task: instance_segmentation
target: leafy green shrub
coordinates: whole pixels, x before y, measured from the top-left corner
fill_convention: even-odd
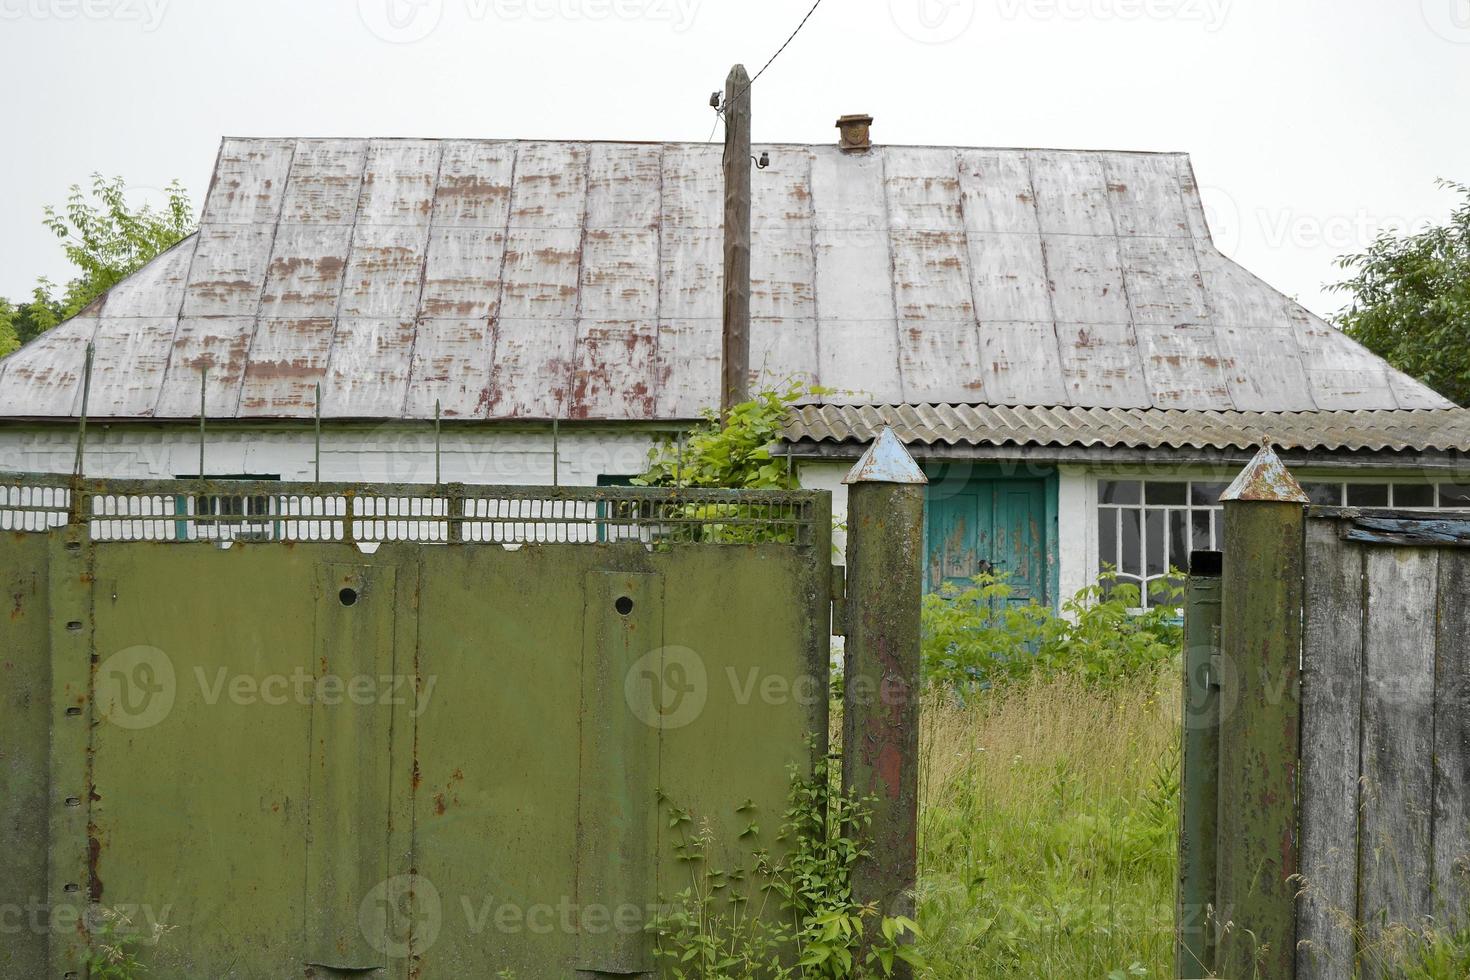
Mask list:
[[[791,405],[804,396],[824,393],[825,389],[810,387],[793,380],[778,389],[763,389],[750,400],[732,407],[723,422],[715,409],[704,409],[702,422],[691,429],[682,445],[674,439],[666,439],[651,450],[649,470],[633,480],[634,485],[694,488],[769,489],[796,489],[799,485],[795,469],[771,454],[771,447],[779,442],[783,422]]]
[[[632,480],[635,485],[674,488],[796,490],[799,486],[798,474],[789,460],[773,456],[771,449],[779,442],[781,429],[790,406],[807,394],[820,394],[823,390],[792,381],[781,388],[761,390],[752,399],[732,407],[724,419],[714,409],[705,409],[704,420],[690,431],[684,441],[666,439],[651,449],[648,471]],[[794,529],[780,524],[780,513],[768,504],[672,501],[658,504],[658,515],[679,523],[695,522],[695,538],[725,543],[788,542],[794,538]]]
[[[791,786],[782,826],[775,839],[781,857],[758,845],[762,834],[750,800],[735,809],[746,828],[739,837],[750,847],[749,866],[722,867],[713,857],[716,841],[706,820],[697,825],[691,812],[669,805],[668,826],[679,835],[674,847],[677,859],[689,868],[690,883],[650,927],[656,938],[655,954],[663,975],[674,980],[830,980],[891,976],[895,960],[924,965],[910,941],[919,933],[914,921],[901,917],[881,919],[876,942],[866,940],[868,922],[879,914],[875,906],[856,904],[851,893],[853,864],[868,853],[869,802],[848,797],[836,785],[835,755],[817,765],[810,777],[791,766]]]
[[[1136,586],[1118,583],[1110,573],[1063,602],[1060,613],[1037,603],[1012,601],[1013,589],[1004,575],[981,574],[968,589],[949,588],[924,596],[922,612],[922,658],[927,679],[963,690],[983,690],[1038,674],[1050,676],[1063,672],[1077,674],[1090,681],[1109,683],[1143,674],[1176,657],[1182,645],[1182,629],[1175,612],[1181,588],[1158,582],[1150,609],[1138,613],[1139,593]]]

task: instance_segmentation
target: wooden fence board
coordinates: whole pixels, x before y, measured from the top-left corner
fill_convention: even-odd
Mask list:
[[[1443,920],[1470,918],[1470,601],[1470,554],[1445,551],[1440,556],[1438,639],[1436,648],[1435,781],[1433,841],[1435,916]]]
[[[1306,584],[1303,663],[1301,834],[1302,899],[1298,909],[1297,980],[1349,980],[1354,973],[1355,945],[1352,924],[1357,912],[1357,871],[1361,684],[1363,666],[1362,601],[1363,549],[1339,542],[1334,521],[1309,520],[1306,531]]]
[[[1437,550],[1375,547],[1366,552],[1367,600],[1362,738],[1362,837],[1360,851],[1359,919],[1362,927],[1362,976],[1367,978],[1392,976],[1393,934],[1386,924],[1419,925],[1430,912],[1434,728],[1433,686],[1436,600]]]

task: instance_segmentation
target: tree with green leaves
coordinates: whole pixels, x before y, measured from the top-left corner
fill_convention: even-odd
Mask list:
[[[81,312],[101,294],[194,231],[193,209],[183,187],[176,179],[165,188],[166,202],[160,209],[147,205],[135,208],[128,205],[126,185],[121,177],[109,180],[94,173],[89,195],[75,184],[62,210],[46,207],[43,222],[58,237],[68,258],[79,272],[54,296],[55,286],[43,278],[28,301],[16,303],[0,298],[0,357],[59,323]]]
[[[1338,325],[1349,335],[1399,369],[1415,377],[1459,405],[1470,405],[1470,185],[1441,180],[1439,184],[1462,195],[1446,224],[1412,234],[1383,233],[1363,253],[1342,256],[1338,264],[1355,275],[1332,288],[1350,295],[1349,305],[1339,314]]]

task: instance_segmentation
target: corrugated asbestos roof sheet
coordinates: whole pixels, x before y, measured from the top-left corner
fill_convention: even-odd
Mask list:
[[[930,404],[865,406],[824,404],[795,408],[783,434],[788,441],[866,445],[887,425],[909,445],[1052,446],[1249,450],[1268,442],[1280,448],[1306,450],[1415,450],[1470,451],[1470,409],[1319,411],[1285,413],[1118,408],[1036,407]]]
[[[438,400],[446,418],[690,419],[717,401],[721,306],[721,145],[333,139],[225,139],[197,233],[117,287],[95,306],[0,363],[0,418],[75,416],[85,344],[96,341],[91,414],[100,418],[192,418],[199,409],[201,368],[208,368],[206,408],[212,418],[310,418],[319,382],[325,418],[431,418]],[[762,145],[772,164],[753,175],[752,372],[758,382],[799,376],[843,392],[826,400],[880,403],[940,402],[1236,410],[1439,408],[1448,404],[1227,259],[1212,246],[1188,158],[1178,154],[887,146],[845,155],[833,146]]]

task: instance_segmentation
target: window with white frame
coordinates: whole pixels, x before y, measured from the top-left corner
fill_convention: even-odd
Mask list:
[[[1098,485],[1098,553],[1100,567],[1114,569],[1119,583],[1130,583],[1138,587],[1147,606],[1152,584],[1167,579],[1171,569],[1187,569],[1190,550],[1213,550],[1222,530],[1222,510],[1218,501],[1227,484],[1199,481],[1131,480],[1101,480]]]
[[[1207,481],[1102,479],[1098,484],[1098,569],[1113,568],[1119,582],[1137,585],[1147,606],[1151,585],[1168,579],[1171,569],[1186,570],[1190,551],[1219,549],[1223,542],[1223,511],[1218,500],[1228,484]],[[1470,485],[1397,482],[1339,481],[1304,481],[1301,486],[1315,505],[1359,507],[1391,507],[1395,509],[1470,509]]]

